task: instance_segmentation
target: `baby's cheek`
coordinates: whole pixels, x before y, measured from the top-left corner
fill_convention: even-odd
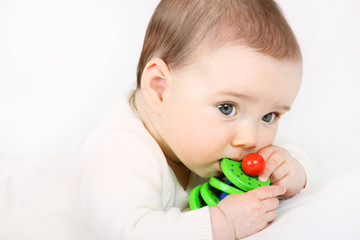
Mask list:
[[[259,142],[258,147],[260,149],[264,148],[264,147],[272,145],[275,139],[276,133],[276,129],[269,129],[271,130],[264,131],[259,138]]]
[[[183,141],[182,150],[182,156],[189,162],[194,165],[200,166],[206,164],[211,161],[214,155],[214,148],[211,147],[213,146],[209,146],[205,141],[194,141],[194,139],[190,139],[184,142]]]
[[[224,143],[226,141],[220,141],[225,138],[219,134],[218,135],[219,129],[215,128],[209,128],[203,121],[202,125],[198,122],[193,121],[193,122],[186,124],[181,123],[173,132],[174,134],[175,144],[178,151],[184,158],[188,159],[192,159],[192,161],[200,163],[206,161],[213,160],[217,157],[222,157],[221,154],[225,148]]]

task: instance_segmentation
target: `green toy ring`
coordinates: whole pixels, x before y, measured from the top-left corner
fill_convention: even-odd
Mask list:
[[[211,186],[215,188],[228,194],[236,194],[243,193],[245,192],[241,190],[223,182],[223,181],[215,177],[211,177],[209,183]]]
[[[209,207],[214,206],[216,206],[220,201],[220,199],[221,191],[218,190],[209,185],[209,183],[207,182],[203,184],[200,190],[200,193],[202,197],[205,202]]]
[[[189,200],[189,205],[191,210],[197,209],[206,206],[206,204],[201,196],[200,191],[202,185],[198,185],[197,187],[193,188],[191,192],[190,191]]]
[[[246,192],[262,186],[269,186],[270,184],[270,178],[268,178],[266,182],[259,181],[258,177],[256,177],[250,176],[244,173],[242,169],[242,162],[240,161],[235,161],[225,158],[221,161],[221,167],[225,176],[237,187]]]
[[[231,183],[227,184],[221,179],[215,177],[211,177],[210,181],[196,187],[191,191],[189,197],[189,201],[190,209],[192,210],[201,208],[207,205],[210,207],[215,206],[227,195],[232,194],[238,194],[242,193],[264,186],[270,186],[270,177],[264,182],[260,181],[258,177],[250,176],[243,172],[242,165],[242,161],[236,161],[225,158],[221,160],[221,167],[223,172],[225,176]]]

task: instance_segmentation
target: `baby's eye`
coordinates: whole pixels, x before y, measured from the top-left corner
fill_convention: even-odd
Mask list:
[[[227,116],[235,116],[236,114],[236,108],[233,104],[229,104],[225,103],[227,104],[221,104],[217,106],[221,113]]]
[[[270,123],[272,123],[276,118],[277,116],[278,118],[278,114],[273,112],[269,113],[263,116],[262,120],[265,122]]]

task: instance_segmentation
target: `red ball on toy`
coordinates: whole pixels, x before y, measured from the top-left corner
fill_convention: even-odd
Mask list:
[[[264,171],[265,167],[265,161],[262,156],[256,153],[251,153],[247,155],[246,155],[242,161],[242,166],[243,170],[247,175],[254,176],[258,176]]]

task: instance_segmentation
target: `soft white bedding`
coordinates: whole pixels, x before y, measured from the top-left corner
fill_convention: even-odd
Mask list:
[[[278,215],[275,221],[266,229],[259,233],[248,238],[252,240],[257,239],[360,239],[360,187],[359,183],[360,161],[360,152],[355,152],[347,154],[340,158],[328,160],[331,161],[322,168],[317,169],[316,174],[309,189],[301,193],[290,199],[282,200],[278,211]]]
[[[328,164],[324,164],[323,168],[318,168],[312,178],[309,187],[291,199],[281,200],[277,218],[269,227],[258,233],[248,238],[252,240],[259,239],[360,239],[360,188],[359,183],[360,161],[360,152],[354,152],[339,158],[329,160]],[[0,159],[0,186],[4,183],[14,171],[23,167],[24,163],[19,160],[9,159]]]

